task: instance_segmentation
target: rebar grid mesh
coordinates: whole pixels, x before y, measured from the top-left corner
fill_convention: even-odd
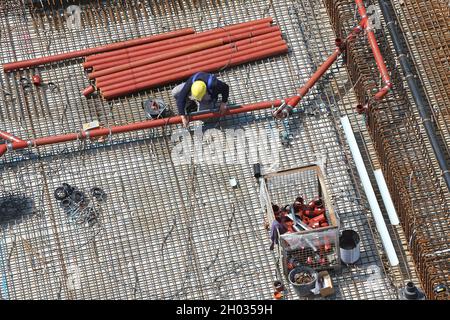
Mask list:
[[[400,27],[404,32],[406,43],[412,56],[415,65],[418,70],[417,74],[424,85],[426,96],[430,103],[433,119],[439,131],[440,137],[443,141],[442,146],[447,153],[447,158],[450,154],[448,147],[450,144],[450,112],[449,108],[450,102],[450,76],[448,70],[450,66],[450,59],[449,55],[450,47],[450,7],[448,1],[437,1],[430,3],[415,0],[407,2],[407,5],[396,2],[394,2],[394,8],[400,23]]]
[[[429,298],[437,298],[432,290],[439,284],[448,285],[449,268],[448,263],[449,226],[448,219],[450,197],[440,176],[439,168],[420,124],[416,108],[411,104],[411,100],[403,86],[404,82],[392,54],[394,51],[390,44],[388,31],[384,27],[375,31],[394,84],[394,89],[382,102],[372,108],[366,119],[367,127],[360,124],[363,120],[358,117],[353,117],[353,123],[359,127],[363,137],[367,129],[370,133],[384,173],[389,172],[385,176],[394,199],[410,249],[413,254],[422,285]],[[360,103],[364,102],[379,82],[375,65],[369,48],[361,49],[353,47],[349,55],[348,63],[350,76],[355,83],[359,79],[363,79],[354,87]],[[355,8],[351,1],[326,1],[327,8],[334,19],[333,24],[338,34],[344,32],[348,26],[353,24]],[[407,7],[415,4],[406,4]],[[380,14],[381,23],[384,23]],[[371,1],[366,5],[375,3]]]
[[[259,207],[257,188],[251,170],[251,165],[192,165],[174,166],[171,160],[170,128],[123,134],[110,138],[106,145],[76,142],[11,153],[1,160],[1,190],[32,195],[38,209],[31,219],[6,227],[1,233],[0,250],[1,297],[5,299],[150,299],[154,298],[267,299],[271,297],[271,283],[277,276],[274,262],[268,250],[269,242]],[[197,31],[272,15],[282,29],[291,49],[289,55],[268,59],[221,72],[217,75],[232,85],[231,100],[243,103],[286,97],[302,84],[333,49],[334,36],[325,8],[320,1],[226,1],[194,2],[143,2],[136,7],[116,3],[105,5],[87,4],[82,6],[83,31],[68,30],[53,7],[30,15],[29,6],[7,1],[1,11],[2,62],[64,52],[193,25]],[[338,291],[337,299],[384,299],[398,297],[379,255],[380,243],[374,236],[364,199],[360,199],[357,180],[348,161],[349,154],[335,116],[340,108],[349,108],[357,102],[340,61],[318,84],[302,104],[303,108],[284,124],[274,121],[269,110],[236,116],[215,125],[220,129],[236,127],[255,133],[260,128],[288,129],[293,135],[292,147],[281,149],[279,169],[292,168],[323,160],[327,185],[343,226],[359,231],[364,249],[360,263],[332,275]],[[24,138],[38,137],[50,134],[78,131],[83,123],[98,118],[106,127],[145,119],[140,105],[149,95],[175,103],[170,96],[171,86],[136,94],[107,103],[99,98],[86,99],[79,93],[87,84],[79,59],[38,68],[45,83],[42,88],[22,89],[19,78],[31,75],[31,70],[1,75],[0,116],[4,130]],[[105,190],[109,198],[100,212],[100,223],[92,228],[71,223],[53,197],[53,191],[64,181],[85,190],[97,185]],[[230,177],[238,178],[239,188],[234,190],[227,184]]]

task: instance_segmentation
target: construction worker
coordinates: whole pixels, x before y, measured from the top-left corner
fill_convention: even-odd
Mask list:
[[[223,115],[227,109],[226,104],[228,100],[229,92],[229,86],[225,83],[219,80],[212,74],[202,72],[198,72],[193,75],[184,83],[177,86],[172,90],[172,94],[176,99],[178,111],[182,118],[183,126],[187,126],[189,122],[189,115],[191,112],[208,110],[215,112],[219,111]],[[219,94],[221,95],[221,101],[219,106],[217,106],[217,102]]]
[[[270,237],[272,242],[269,250],[273,250],[275,244],[278,244],[279,236],[287,232],[288,232],[288,230],[285,224],[286,218],[281,210],[279,210],[275,212],[274,213],[275,220],[273,220],[270,232]],[[276,206],[274,206],[278,208],[280,207]]]

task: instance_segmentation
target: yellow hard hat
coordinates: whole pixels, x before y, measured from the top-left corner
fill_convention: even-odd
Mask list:
[[[202,100],[202,99],[206,93],[206,86],[205,82],[198,80],[192,84],[191,89],[192,98],[198,101]]]

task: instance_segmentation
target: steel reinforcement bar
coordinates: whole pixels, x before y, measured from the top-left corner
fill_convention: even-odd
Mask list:
[[[374,30],[379,42],[380,51],[384,55],[386,64],[391,73],[393,88],[392,94],[388,94],[383,101],[375,101],[370,99],[378,90],[379,79],[376,75],[377,64],[369,52],[357,42],[349,44],[346,63],[359,103],[366,106],[366,123],[383,170],[386,174],[387,183],[390,190],[406,236],[409,240],[409,247],[413,255],[422,286],[429,299],[445,299],[447,293],[440,293],[435,289],[442,285],[448,285],[448,264],[450,253],[448,249],[449,241],[448,236],[450,229],[448,221],[448,191],[435,169],[437,167],[435,159],[427,147],[429,143],[421,133],[421,124],[414,111],[415,107],[411,102],[403,85],[402,72],[395,67],[395,54],[384,22],[381,17],[381,28]],[[342,37],[354,21],[356,6],[352,0],[324,0],[337,37]],[[375,2],[366,1],[366,5],[375,5]],[[366,105],[370,100],[370,106]]]

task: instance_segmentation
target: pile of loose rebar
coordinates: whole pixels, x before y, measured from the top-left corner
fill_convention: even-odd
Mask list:
[[[105,99],[110,99],[158,86],[185,79],[198,71],[211,72],[287,52],[288,48],[286,42],[282,39],[280,27],[271,25],[273,18],[266,18],[196,33],[183,35],[160,41],[136,45],[126,48],[89,56],[85,58],[84,69],[93,69],[88,78],[96,82],[84,90],[83,94],[87,96],[97,88]]]

